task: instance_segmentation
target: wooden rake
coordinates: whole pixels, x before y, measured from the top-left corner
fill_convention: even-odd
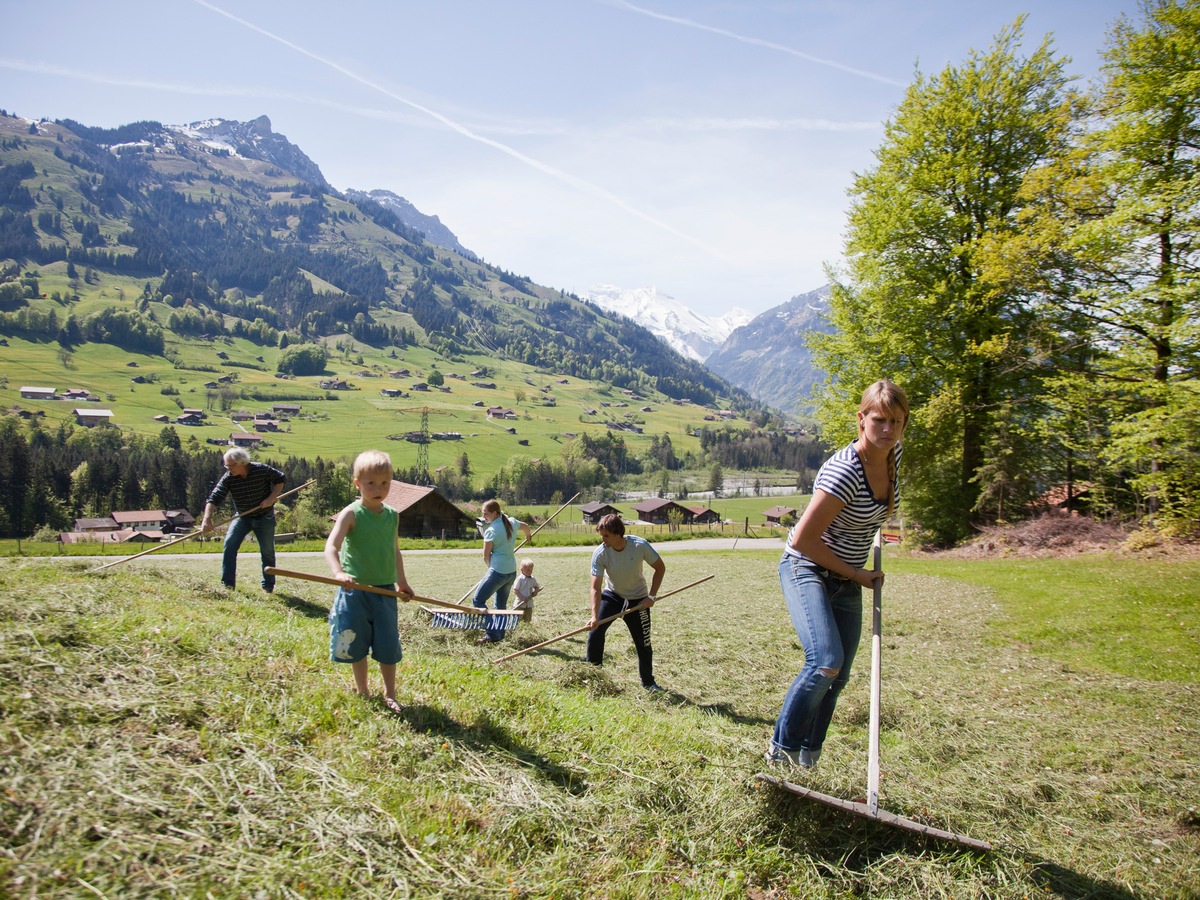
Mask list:
[[[879,809],[879,763],[881,683],[882,586],[880,578],[874,581],[872,625],[872,658],[871,665],[867,797],[865,803],[847,800],[818,792],[767,774],[758,774],[757,778],[805,799],[817,802],[894,827],[981,851],[991,851],[991,843],[914,821]],[[873,545],[874,571],[881,571],[881,536],[877,531]]]
[[[274,576],[291,578],[326,584],[351,590],[361,590],[393,597],[406,602],[413,600],[459,612],[478,613],[478,609],[440,600],[408,594],[393,590],[355,582],[347,583],[331,577],[267,566],[263,571]]]
[[[117,565],[128,562],[186,541],[206,533],[202,529],[198,529],[193,532],[164,544],[160,544],[134,555],[110,562],[92,569],[91,572],[98,572]],[[311,480],[299,486],[281,494],[276,498],[276,502],[313,484],[316,480]],[[212,529],[232,522],[244,515],[238,514],[213,524]],[[256,511],[261,505],[253,510],[248,510],[246,514]]]
[[[581,627],[526,648],[499,658],[492,662],[498,664],[589,630],[589,625]],[[601,619],[596,623],[596,627],[647,608],[643,602],[623,612]],[[656,598],[656,602],[712,579],[715,575],[709,575],[681,587],[660,595]]]
[[[525,546],[540,530],[551,522],[556,516],[579,496],[579,491],[563,504],[549,517],[535,529],[531,532],[530,537],[523,541],[514,550],[514,554]],[[469,589],[458,601],[461,604],[474,593],[479,584]]]

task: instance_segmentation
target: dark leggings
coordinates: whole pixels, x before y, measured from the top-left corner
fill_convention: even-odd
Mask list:
[[[639,673],[643,686],[654,685],[652,654],[650,609],[644,609],[638,612],[622,617],[628,628],[638,657]],[[603,661],[606,631],[613,622],[606,622],[587,634],[586,658],[589,663],[600,666]],[[633,601],[628,601],[610,591],[603,591],[598,618],[602,620],[618,614],[642,602],[643,598]]]

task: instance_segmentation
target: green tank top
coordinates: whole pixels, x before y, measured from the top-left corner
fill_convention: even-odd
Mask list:
[[[378,586],[397,583],[396,544],[398,529],[398,511],[385,504],[379,513],[373,513],[362,505],[361,500],[357,500],[351,505],[354,516],[354,525],[343,542],[340,553],[340,561],[343,569],[360,583]]]

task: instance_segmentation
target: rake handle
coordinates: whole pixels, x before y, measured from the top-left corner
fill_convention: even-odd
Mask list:
[[[580,492],[578,492],[563,504],[549,517],[535,529],[531,532],[530,536],[519,544],[513,551],[515,553],[523,548],[541,529],[547,525],[564,509],[578,497]],[[473,587],[457,601],[461,604],[477,589]]]
[[[94,573],[141,557],[161,550],[201,535],[205,533],[203,529],[198,529],[188,534],[164,544],[160,544],[134,555],[99,566],[92,570]],[[313,484],[315,480],[311,480],[299,486],[281,494],[276,501],[295,493]],[[244,514],[238,514],[213,524],[213,529],[240,518]],[[261,507],[255,507],[255,510],[248,510],[247,514],[256,510]]]
[[[497,664],[592,629],[587,625],[563,634],[552,638],[516,652],[494,660],[493,664]],[[597,621],[595,628],[630,614],[648,608],[643,602],[638,605],[622,612]],[[712,579],[715,575],[709,575],[688,584],[658,596],[655,602]]]
[[[882,578],[875,578],[873,583],[872,626],[872,654],[870,684],[869,738],[867,804],[872,815],[877,814],[879,805],[881,690],[882,584]],[[881,572],[881,532],[877,532],[873,543],[873,564],[875,572]]]
[[[268,574],[280,577],[286,577],[326,584],[351,590],[360,590],[397,598],[405,602],[413,600],[462,612],[480,612],[475,607],[466,607],[440,600],[402,593],[398,591],[355,582],[346,582],[330,577],[274,567],[267,567],[263,570]]]

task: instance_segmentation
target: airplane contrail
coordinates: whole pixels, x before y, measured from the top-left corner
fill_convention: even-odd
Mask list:
[[[721,251],[636,208],[618,196],[600,187],[526,155],[507,145],[477,133],[435,110],[407,98],[332,60],[327,59],[291,41],[237,16],[205,0],[192,0],[198,4],[338,72],[348,78],[426,115],[462,136],[499,151],[538,171],[592,196],[610,203],[634,216],[687,242],[720,259],[726,259]]]
[[[614,5],[648,17],[723,36],[744,43],[763,47],[790,55],[804,60],[840,70],[855,75],[898,87],[905,87],[908,83],[810,54],[772,41],[748,36],[688,19],[665,14],[634,5],[626,0],[602,0]]]

